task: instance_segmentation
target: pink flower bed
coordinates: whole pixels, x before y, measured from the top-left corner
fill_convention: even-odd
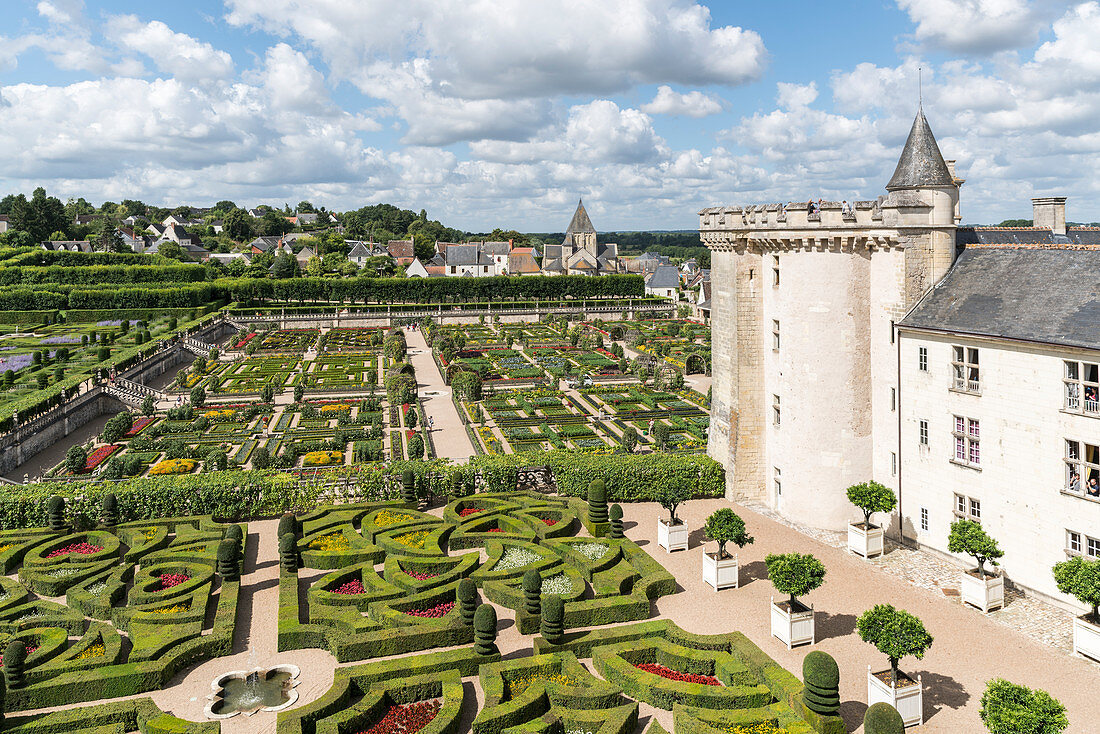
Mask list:
[[[409,571],[405,571],[405,573],[414,579],[419,581],[425,580],[439,576],[441,574],[435,573],[426,573]]]
[[[253,339],[258,335],[254,332],[249,334],[240,341],[234,346],[235,349],[239,349],[245,346]]]
[[[45,558],[50,559],[60,557],[71,554],[90,555],[102,551],[103,547],[84,542],[72,544],[68,546],[54,550],[47,554]]]
[[[145,417],[135,420],[131,428],[123,437],[126,438],[132,438],[136,436],[145,428],[154,422],[156,419],[152,417]]]
[[[670,680],[716,686],[722,686],[721,682],[712,676],[699,675],[680,672],[661,665],[644,663],[635,665],[638,669],[655,674]]]
[[[454,601],[441,603],[433,607],[426,609],[417,609],[409,610],[405,613],[412,616],[426,618],[441,618],[451,611],[455,605]]]
[[[335,589],[332,589],[333,593],[344,595],[356,595],[365,593],[365,588],[360,580],[353,580],[343,584]]]
[[[479,508],[466,508],[458,513],[460,517],[466,517],[483,511]]]
[[[179,585],[189,580],[189,576],[185,574],[176,574],[168,573],[159,575],[160,585],[160,590],[165,590]]]
[[[121,448],[121,445],[112,444],[97,448],[87,457],[84,469],[85,473],[93,470],[97,467],[111,455],[116,451]]]

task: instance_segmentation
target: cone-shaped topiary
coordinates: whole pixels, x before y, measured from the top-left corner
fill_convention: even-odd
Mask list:
[[[458,585],[456,595],[462,621],[466,625],[471,627],[474,623],[476,610],[478,606],[478,593],[476,583],[471,579],[467,577],[460,580]]]
[[[54,495],[49,498],[47,507],[48,515],[48,524],[51,531],[58,532],[64,532],[68,529],[65,520],[65,500],[58,495]]]
[[[24,677],[24,666],[27,654],[25,643],[21,640],[13,640],[6,647],[3,654],[3,667],[4,679],[7,689],[17,689],[23,687]]]
[[[608,520],[608,512],[606,488],[603,481],[598,479],[591,482],[588,489],[588,517],[590,523],[606,523]]]
[[[101,505],[101,522],[104,527],[111,528],[116,526],[119,519],[117,497],[112,493],[108,493],[102,498]]]
[[[888,703],[880,702],[872,705],[867,709],[864,719],[864,734],[904,734],[905,728],[902,717],[896,709]]]
[[[227,582],[238,581],[240,577],[240,547],[238,541],[231,538],[225,538],[219,544],[217,551],[217,573]]]
[[[280,565],[283,570],[290,573],[296,573],[298,569],[298,564],[297,541],[293,534],[288,533],[280,537],[279,546]]]
[[[280,517],[277,533],[279,538],[288,533],[297,536],[298,528],[298,524],[295,516],[291,513],[286,513]]]
[[[541,596],[542,580],[538,571],[534,569],[527,570],[522,578],[522,586],[524,594],[524,611],[529,614],[534,615],[541,614]]]
[[[499,653],[495,644],[497,619],[495,608],[488,604],[481,604],[476,611],[474,621],[474,630],[475,634],[474,649],[475,653],[482,656],[489,656]]]
[[[402,475],[402,501],[406,503],[412,503],[416,502],[415,483],[415,477],[414,472],[410,469],[405,469]]]
[[[559,594],[548,595],[542,606],[541,633],[544,639],[552,645],[560,645],[564,640],[564,628],[563,624],[564,614],[564,601]]]
[[[609,509],[610,530],[609,537],[613,539],[620,539],[624,538],[623,519],[623,510],[619,504],[612,504]]]
[[[823,651],[811,651],[803,661],[804,695],[804,702],[810,710],[823,715],[836,715],[840,704],[839,691],[839,668],[834,658]]]

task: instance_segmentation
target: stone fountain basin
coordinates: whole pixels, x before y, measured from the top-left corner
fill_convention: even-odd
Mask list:
[[[298,693],[295,689],[299,682],[300,668],[292,664],[279,664],[266,669],[260,668],[249,670],[231,671],[220,675],[211,682],[212,693],[207,696],[208,702],[203,712],[208,719],[218,720],[227,719],[242,713],[251,716],[260,711],[275,712],[282,710],[296,703],[298,699]],[[236,710],[225,713],[219,713],[214,710],[219,704],[225,701],[224,697],[226,685],[231,680],[246,680],[254,674],[266,682],[279,673],[286,673],[289,677],[284,692],[288,699],[275,706],[263,706],[246,711]]]

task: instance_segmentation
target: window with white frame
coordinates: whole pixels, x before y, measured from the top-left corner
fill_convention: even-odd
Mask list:
[[[963,519],[967,519],[980,522],[981,518],[981,504],[980,500],[955,493],[954,498],[955,505],[953,514],[958,518]]]
[[[780,322],[777,320],[773,320],[772,325],[773,323],[772,335],[773,333],[773,351],[779,351],[780,347]]]
[[[773,422],[775,426],[779,426],[781,423],[781,415],[780,396],[776,395],[773,395]]]
[[[891,475],[896,477],[897,471],[897,456],[896,452],[890,452],[891,464]]]
[[[928,446],[929,442],[929,432],[928,421],[923,419],[919,421],[919,444],[923,446]]]
[[[773,286],[778,287],[780,284],[780,275],[779,256],[773,256]]]
[[[958,391],[971,392],[980,392],[979,352],[977,348],[958,346],[952,346],[953,388]]]
[[[1074,361],[1064,361],[1064,408],[1068,411],[1100,416],[1100,364]]]
[[[954,425],[953,436],[955,444],[954,460],[959,463],[976,467],[981,465],[980,446],[980,426],[978,420],[962,416],[953,416]]]
[[[1069,554],[1076,555],[1080,555],[1082,551],[1081,533],[1067,530],[1066,535],[1066,549]]]
[[[1071,493],[1100,499],[1100,446],[1068,438],[1065,442],[1065,490]]]
[[[920,527],[923,532],[928,532],[930,527],[929,512],[927,508],[921,506],[920,511]]]
[[[921,346],[918,349],[918,370],[928,372],[928,352],[927,347]]]

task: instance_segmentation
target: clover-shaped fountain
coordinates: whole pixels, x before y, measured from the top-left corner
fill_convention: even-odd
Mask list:
[[[208,719],[226,719],[241,713],[251,716],[260,711],[273,712],[281,710],[295,703],[298,698],[297,687],[300,668],[291,664],[279,664],[266,669],[257,667],[247,671],[233,671],[220,675],[211,683],[212,693],[207,696],[209,702],[203,711]]]

